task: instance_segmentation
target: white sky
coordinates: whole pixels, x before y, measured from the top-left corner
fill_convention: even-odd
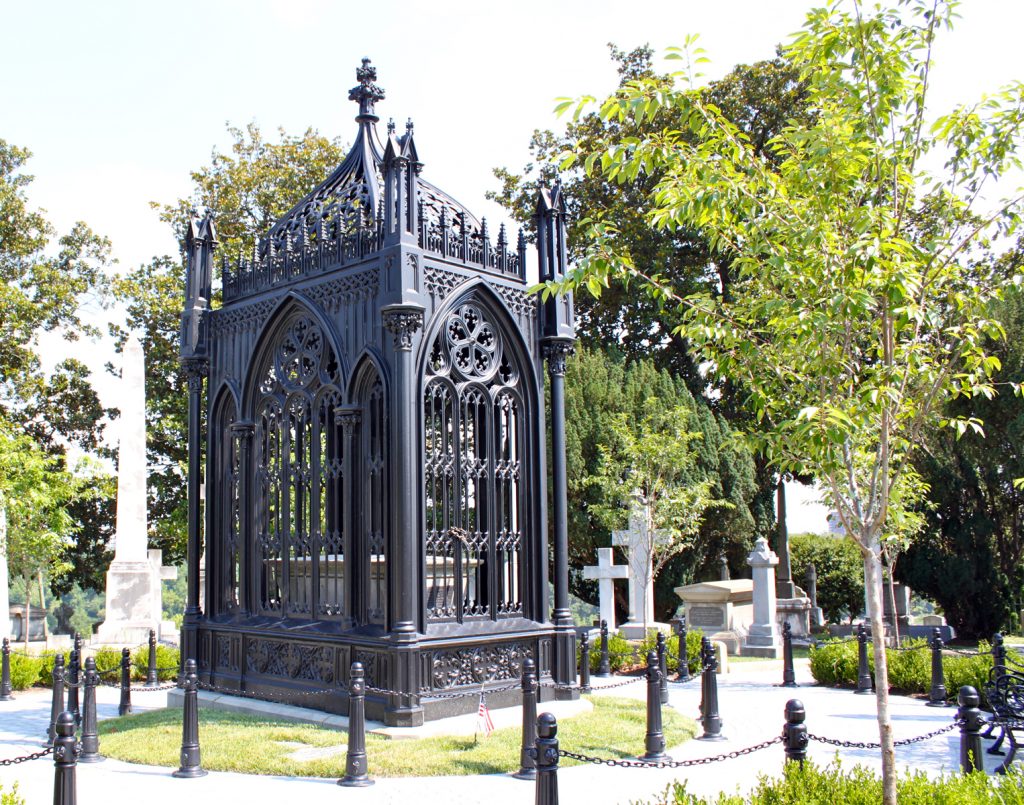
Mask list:
[[[658,54],[696,32],[713,63],[705,71],[718,78],[738,63],[767,59],[801,24],[810,3],[793,0],[652,0],[630,3],[601,0],[527,0],[504,4],[462,0],[434,3],[388,0],[358,4],[325,0],[181,0],[174,2],[0,0],[2,17],[0,137],[32,151],[30,197],[63,232],[79,219],[110,238],[123,271],[160,254],[177,254],[177,244],[147,202],[171,202],[190,190],[189,171],[208,163],[212,147],[227,148],[226,121],[241,126],[254,119],[267,134],[279,126],[294,134],[310,126],[350,142],[356,105],[346,99],[361,57],[370,56],[388,97],[376,107],[383,121],[413,119],[425,176],[496,225],[504,216],[483,194],[498,187],[490,169],[501,165],[519,170],[528,159],[527,143],[534,128],[556,127],[554,97],[608,93],[617,80],[605,43],[613,41],[624,51],[649,42]],[[1020,33],[1024,28],[1024,3],[970,0],[955,31],[939,43],[932,101],[936,113],[1021,76]],[[791,505],[791,531],[824,530],[823,510],[800,522],[795,499]],[[92,365],[104,350],[84,344],[75,350]]]

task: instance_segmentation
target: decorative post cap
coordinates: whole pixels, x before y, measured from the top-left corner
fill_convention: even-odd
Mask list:
[[[371,65],[370,59],[363,57],[362,66],[356,69],[356,76],[359,84],[351,89],[349,95],[349,100],[359,102],[359,115],[355,118],[359,122],[365,120],[375,122],[379,119],[375,114],[375,102],[385,99],[385,91],[374,83],[377,78],[376,68]]]
[[[753,567],[776,566],[779,562],[779,558],[769,547],[766,539],[763,536],[756,541],[754,549],[748,556],[747,563]]]

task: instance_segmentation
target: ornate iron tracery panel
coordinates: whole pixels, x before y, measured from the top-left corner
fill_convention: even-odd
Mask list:
[[[505,350],[498,327],[488,319],[480,305],[470,302],[452,310],[432,345],[424,385],[425,528],[427,615],[430,620],[459,620],[502,617],[522,614],[521,566],[523,494],[521,458],[523,438],[522,399],[519,390],[521,375],[511,355]]]
[[[307,314],[295,314],[284,324],[257,377],[261,378],[256,409],[253,457],[256,483],[255,518],[256,605],[259,612],[302,618],[340,618],[345,616],[345,580],[342,500],[343,442],[332,412],[340,398],[338,361],[319,325]]]

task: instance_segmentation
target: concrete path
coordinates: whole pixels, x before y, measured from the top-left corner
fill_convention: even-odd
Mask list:
[[[295,800],[307,805],[326,803],[418,803],[522,805],[534,802],[534,785],[505,775],[435,778],[377,779],[374,786],[364,789],[340,789],[333,780],[253,776],[215,772],[196,780],[172,779],[169,769],[109,761],[77,767],[79,805],[99,805],[123,798],[159,804],[244,802],[248,805],[274,805]],[[784,705],[790,697],[803,700],[810,733],[850,741],[877,742],[874,697],[815,687],[804,660],[797,668],[798,690],[775,687],[782,675],[779,663],[733,663],[730,673],[720,678],[720,709],[726,741],[716,742],[692,741],[669,750],[675,760],[707,757],[738,750],[769,739],[781,733]],[[761,773],[777,774],[783,765],[783,749],[778,743],[754,754],[679,770],[625,769],[591,765],[563,769],[558,773],[561,805],[653,801],[673,780],[685,780],[690,792],[706,795],[749,790]],[[38,751],[49,720],[49,691],[37,690],[17,694],[14,702],[0,703],[0,760]],[[958,772],[959,734],[954,731],[896,750],[900,767],[935,775]],[[891,705],[896,739],[915,737],[949,724],[956,709],[926,707],[924,701],[892,696]],[[29,805],[52,801],[53,762],[47,758],[0,769],[0,780],[7,789],[15,780]],[[813,741],[808,755],[823,764],[839,754],[847,767],[858,763],[879,769],[877,750],[838,749]],[[684,714],[697,718],[700,690],[698,682],[670,686],[670,704]],[[99,719],[116,717],[118,690],[99,688]],[[133,704],[138,711],[165,706],[166,693],[133,693]],[[645,685],[640,682],[596,695],[645,697]],[[1001,759],[985,754],[986,768],[993,769]],[[513,711],[501,711],[501,721],[517,721]],[[593,679],[595,687],[611,680]]]

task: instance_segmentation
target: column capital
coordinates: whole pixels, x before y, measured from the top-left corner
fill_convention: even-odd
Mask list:
[[[575,352],[575,342],[570,339],[545,339],[542,345],[542,353],[548,364],[548,370],[553,375],[564,376],[566,372],[567,360]]]
[[[362,419],[362,409],[355,406],[337,406],[334,410],[336,424],[341,426],[346,436],[351,435],[360,424]]]
[[[235,435],[244,438],[251,436],[254,431],[254,423],[250,421],[238,421],[231,424],[230,431]]]
[[[209,360],[205,358],[189,358],[181,360],[182,367],[187,379],[190,392],[202,390],[202,382],[209,374]]]
[[[414,334],[423,327],[424,317],[424,310],[420,305],[398,304],[382,307],[382,314],[384,326],[393,335],[395,348],[400,351],[410,351],[412,346],[412,339]]]

